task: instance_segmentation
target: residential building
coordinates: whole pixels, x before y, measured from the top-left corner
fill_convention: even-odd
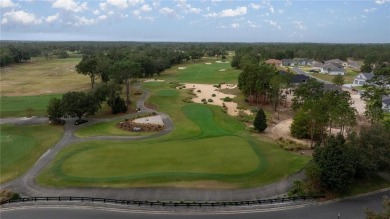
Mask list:
[[[353,85],[356,86],[363,86],[366,82],[374,77],[374,75],[371,71],[371,73],[361,73],[354,78]]]
[[[336,63],[327,63],[323,65],[320,71],[322,73],[332,75],[345,75],[345,71],[344,67],[341,66]]]
[[[276,66],[280,66],[282,62],[280,61],[282,60],[274,59],[269,59],[264,62],[267,64],[271,64]]]

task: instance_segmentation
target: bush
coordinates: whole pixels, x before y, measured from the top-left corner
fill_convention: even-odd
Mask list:
[[[224,100],[222,101],[227,102],[231,102],[233,100],[229,97],[226,97],[222,99]]]
[[[109,99],[108,104],[111,108],[113,114],[122,113],[126,112],[127,111],[127,107],[125,103],[124,99],[119,96],[117,96],[113,99],[115,100],[110,100]]]
[[[212,94],[212,97],[216,97],[216,94]]]
[[[267,127],[266,115],[265,114],[262,108],[260,108],[257,113],[253,123],[255,130],[257,130],[261,132],[263,132]]]
[[[206,99],[204,98],[200,101],[205,102],[206,102]]]
[[[213,102],[213,99],[208,99],[208,102]]]
[[[133,94],[136,95],[141,95],[142,93],[142,92],[138,90]]]

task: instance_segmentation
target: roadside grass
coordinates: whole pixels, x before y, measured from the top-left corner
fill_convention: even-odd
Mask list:
[[[372,176],[367,179],[352,182],[352,187],[351,187],[347,194],[346,194],[342,197],[350,196],[354,196],[356,195],[365,193],[382,189],[390,187],[390,181],[387,180],[377,175],[373,176]]]
[[[41,115],[45,115],[48,104],[50,99],[54,97],[61,98],[63,94],[48,94],[50,95],[28,96],[4,96],[0,97],[0,117],[23,117],[28,116],[27,109],[30,108],[32,109],[31,114],[33,116]]]
[[[90,80],[88,76],[83,75],[76,73],[75,66],[81,61],[81,57],[61,59],[55,59],[55,58],[47,60],[41,57],[36,58],[32,58],[31,62],[21,64],[17,64],[1,68],[1,76],[0,80],[1,96],[29,96],[45,94],[50,94],[63,93],[69,91],[75,91],[84,90],[90,88]]]
[[[245,131],[245,125],[239,122],[234,118],[223,113],[220,108],[216,106],[190,103],[185,103],[181,100],[188,95],[187,90],[172,90],[178,92],[167,92],[170,88],[170,83],[153,82],[155,83],[144,83],[145,87],[152,93],[148,102],[158,105],[158,110],[167,113],[173,121],[174,127],[170,133],[161,137],[139,141],[95,141],[78,143],[65,148],[43,172],[37,179],[40,184],[48,186],[77,186],[82,187],[86,186],[133,187],[175,186],[180,182],[185,182],[185,187],[199,187],[199,182],[212,181],[215,188],[244,188],[262,185],[274,182],[294,173],[304,166],[308,158],[285,151],[270,142],[255,138],[249,132]]]
[[[1,131],[0,136],[0,184],[11,180],[21,175],[29,169],[40,157],[45,152],[59,141],[63,133],[63,126],[52,126],[47,124],[31,125],[18,125],[4,124],[0,126]]]
[[[202,83],[207,84],[230,83],[237,83],[237,80],[240,70],[232,68],[230,62],[228,61],[225,63],[216,63],[221,60],[211,59],[209,60],[201,60],[194,63],[187,63],[175,66],[163,72],[160,76],[156,76],[155,78],[168,81],[176,81],[182,83]],[[183,67],[186,69],[179,69],[179,67]],[[225,69],[224,71],[220,71],[221,69]],[[212,63],[210,64],[204,64],[206,63]]]
[[[347,70],[345,76],[344,74],[345,84],[352,84],[354,80],[354,78],[360,73],[351,70]],[[309,73],[313,76],[320,79],[330,82],[332,82],[332,81],[335,76],[333,75],[324,74],[318,73]]]

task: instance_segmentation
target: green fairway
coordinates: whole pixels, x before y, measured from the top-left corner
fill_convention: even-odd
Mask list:
[[[194,64],[185,64],[178,66],[176,66],[162,73],[158,78],[159,79],[170,81],[175,81],[183,83],[204,83],[208,84],[227,83],[237,83],[237,79],[240,71],[231,67],[230,62],[222,63],[218,63],[213,59],[208,61],[204,60]],[[204,64],[206,63],[212,63],[210,64]],[[178,69],[180,68],[186,68],[184,69]]]
[[[42,154],[59,141],[63,132],[63,126],[50,126],[47,124],[42,124],[40,125],[1,125],[0,143],[0,184],[11,180],[22,174],[36,162]]]
[[[53,97],[60,98],[62,97],[62,94],[53,94],[49,95],[29,96],[6,96],[0,97],[0,117],[22,117],[27,116],[27,109],[30,108],[33,110],[31,115],[46,115],[46,109],[50,99]]]
[[[225,114],[216,106],[197,104],[186,104],[182,100],[187,94],[187,90],[169,90],[169,83],[152,82],[144,84],[151,94],[150,103],[156,104],[159,110],[168,114],[172,119],[174,126],[172,132],[161,137],[138,141],[95,141],[78,143],[65,148],[38,178],[38,183],[49,186],[108,186],[112,187],[155,186],[177,186],[184,182],[186,187],[196,187],[200,181],[213,181],[213,187],[243,188],[261,185],[276,181],[297,171],[306,163],[309,158],[297,155],[283,150],[271,143],[257,139],[245,130],[245,125],[239,122],[234,118]],[[103,126],[113,127],[114,124],[107,123]]]

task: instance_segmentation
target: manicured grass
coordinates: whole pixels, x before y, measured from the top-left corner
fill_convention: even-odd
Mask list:
[[[245,125],[222,112],[220,107],[200,104],[186,104],[182,100],[187,94],[187,90],[172,90],[178,93],[172,96],[173,92],[168,92],[170,84],[155,82],[143,84],[151,93],[150,103],[156,104],[160,111],[167,113],[173,121],[174,127],[172,132],[161,137],[139,141],[97,141],[77,143],[64,149],[38,178],[38,183],[49,186],[95,186],[126,187],[175,186],[185,181],[185,187],[197,187],[199,181],[213,181],[213,187],[243,188],[267,184],[278,180],[295,172],[304,166],[308,158],[284,151],[272,143],[255,138],[245,130]]]
[[[210,60],[202,60],[197,63],[193,64],[191,63],[175,66],[168,70],[164,71],[161,75],[156,77],[156,78],[169,81],[175,81],[183,83],[204,83],[208,84],[227,83],[237,83],[237,79],[240,72],[240,70],[233,69],[230,64],[230,62],[222,63],[215,63],[218,60],[212,59]],[[180,67],[185,67],[185,69],[177,69]],[[204,63],[212,63],[208,65]],[[224,71],[220,71],[221,69],[225,69]]]
[[[63,133],[63,126],[51,126],[47,124],[33,125],[12,125],[9,124],[5,125],[1,125],[0,142],[0,184],[11,180],[21,175],[31,167],[40,157],[40,156],[59,141]]]
[[[1,94],[3,96],[27,96],[43,94],[48,94],[63,93],[69,91],[82,90],[90,88],[90,80],[88,76],[82,75],[76,72],[75,67],[81,60],[81,58],[53,59],[48,60],[41,58],[33,58],[31,62],[23,63],[1,68],[1,76],[0,80]]]
[[[352,84],[354,79],[359,73],[351,70],[347,70],[346,74],[344,75],[345,83],[346,84]],[[332,81],[335,76],[333,75],[324,74],[318,73],[309,73],[313,76],[320,79],[330,82],[332,82]]]
[[[45,115],[48,103],[52,97],[61,98],[63,94],[49,94],[51,95],[28,96],[4,96],[0,97],[0,117],[22,117],[27,116],[27,108],[33,108],[32,115]]]

